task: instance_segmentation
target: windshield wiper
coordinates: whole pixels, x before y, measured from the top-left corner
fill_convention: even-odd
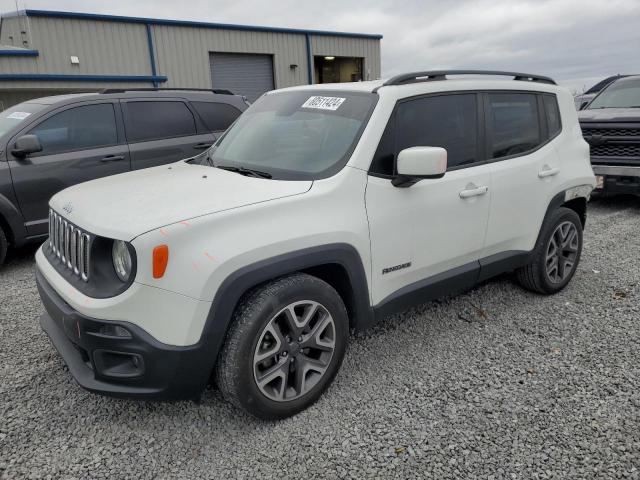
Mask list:
[[[269,173],[243,167],[239,167],[224,165],[218,165],[215,167],[222,169],[230,171],[241,174],[247,176],[251,176],[255,177],[269,179],[273,176]]]

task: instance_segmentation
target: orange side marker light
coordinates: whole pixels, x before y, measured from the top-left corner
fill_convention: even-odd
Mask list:
[[[164,244],[156,246],[153,250],[153,278],[162,278],[166,270],[168,264],[169,256],[169,250],[168,245]]]

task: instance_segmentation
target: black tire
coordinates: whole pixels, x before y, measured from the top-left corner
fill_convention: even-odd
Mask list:
[[[4,263],[8,249],[8,243],[5,232],[4,231],[2,227],[0,225],[0,266]]]
[[[531,263],[521,268],[516,272],[517,278],[522,287],[533,292],[550,295],[562,291],[571,280],[579,264],[583,243],[583,229],[581,221],[577,213],[571,209],[560,207],[552,213],[545,221],[534,250]],[[559,281],[552,281],[547,271],[547,256],[552,238],[557,228],[565,222],[569,222],[574,225],[577,233],[577,250],[573,264],[566,277]]]
[[[305,274],[295,274],[272,281],[256,288],[244,296],[234,313],[233,319],[215,367],[215,381],[226,400],[256,417],[267,420],[275,420],[292,416],[313,404],[331,383],[340,367],[344,356],[349,335],[349,322],[347,312],[341,297],[329,284],[315,277]],[[335,326],[334,349],[325,372],[307,392],[295,399],[274,401],[260,390],[254,375],[254,354],[263,333],[274,317],[284,308],[293,303],[307,300],[316,302],[323,306],[332,318]]]

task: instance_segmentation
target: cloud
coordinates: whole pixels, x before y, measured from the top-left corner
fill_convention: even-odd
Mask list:
[[[95,0],[57,0],[54,7],[49,0],[18,0],[21,7],[196,20],[205,21],[376,33],[382,33],[382,61],[383,77],[405,71],[444,68],[468,68],[514,70],[551,76],[572,89],[579,90],[608,75],[619,73],[640,73],[640,0],[414,0],[404,1],[326,0],[311,2],[296,0],[189,0],[187,5],[167,0],[113,0],[106,2]],[[15,9],[13,0],[0,0],[0,9],[5,12]]]

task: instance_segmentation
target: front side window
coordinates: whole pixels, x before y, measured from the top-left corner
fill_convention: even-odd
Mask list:
[[[640,77],[632,77],[630,78],[623,78],[611,84],[598,95],[585,109],[620,108],[640,108]]]
[[[195,118],[185,103],[178,101],[133,101],[126,104],[127,115],[126,128],[126,134],[129,142],[137,142],[192,135],[196,134]]]
[[[346,163],[362,132],[375,104],[376,96],[369,93],[334,91],[319,92],[306,90],[276,93],[264,95],[242,114],[229,130],[220,139],[209,152],[209,158],[215,166],[222,166],[253,169],[268,173],[275,179],[314,179],[327,177],[341,169]]]
[[[496,159],[524,153],[538,147],[541,143],[541,136],[536,95],[528,93],[488,93],[489,105],[488,120],[489,146],[490,158]]]
[[[42,152],[37,155],[47,155],[71,151],[110,146],[118,143],[116,122],[114,109],[111,103],[80,106],[68,109],[49,117],[27,133],[37,136],[42,146]]]
[[[384,132],[371,165],[371,172],[386,175],[393,175],[395,159],[400,151],[406,148],[418,146],[442,147],[447,150],[448,168],[472,164],[478,161],[477,142],[478,136],[476,94],[456,94],[454,95],[440,95],[410,100],[399,103]]]

